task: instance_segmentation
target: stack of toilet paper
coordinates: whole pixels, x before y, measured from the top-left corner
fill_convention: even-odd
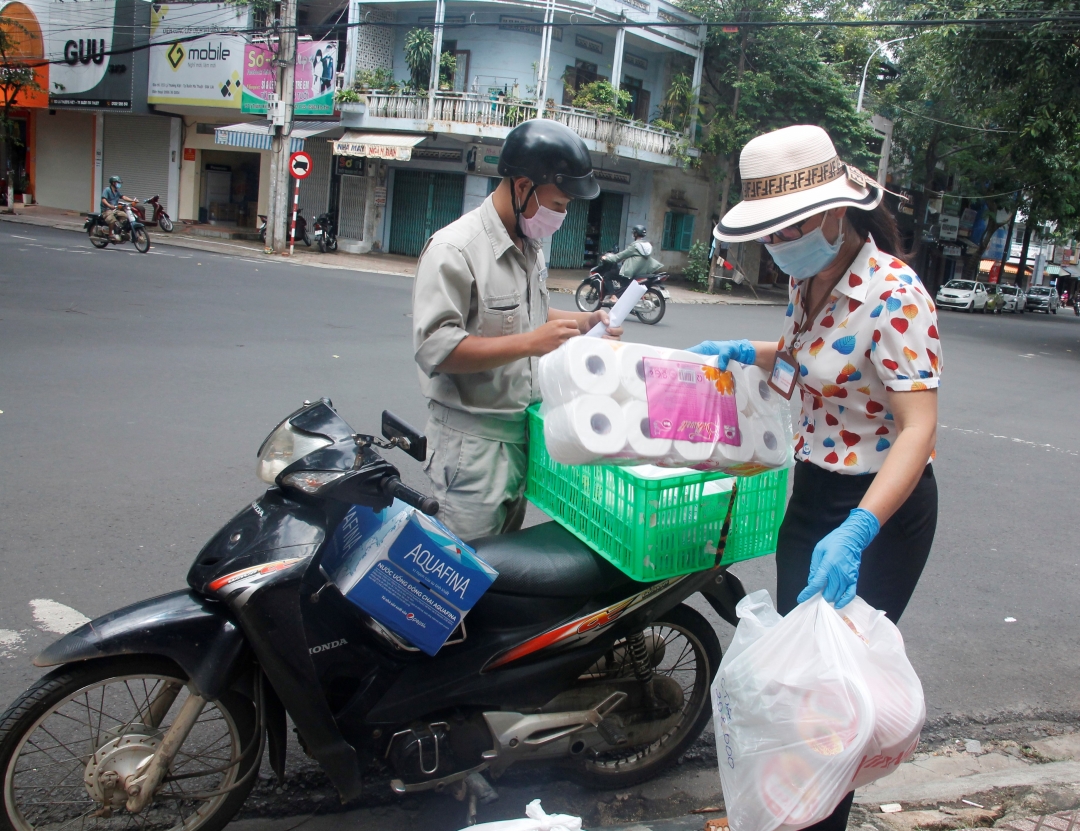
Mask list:
[[[543,400],[544,438],[549,453],[555,461],[566,464],[653,464],[670,467],[689,467],[747,475],[788,464],[791,446],[781,420],[788,414],[781,407],[782,400],[767,384],[763,371],[731,363],[740,442],[674,440],[669,438],[654,438],[646,384],[645,359],[656,359],[716,367],[717,359],[680,350],[591,338],[574,338],[539,361],[539,379]]]

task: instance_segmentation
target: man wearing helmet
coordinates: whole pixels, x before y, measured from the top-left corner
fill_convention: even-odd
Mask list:
[[[122,179],[115,175],[110,177],[108,187],[103,190],[101,197],[102,218],[108,223],[110,230],[110,237],[113,242],[120,242],[119,234],[122,218],[118,210],[121,203],[126,202],[134,204],[138,200],[122,195]]]
[[[653,246],[646,238],[648,229],[643,225],[636,225],[631,229],[634,240],[627,248],[616,254],[606,254],[601,258],[603,262],[614,263],[623,262],[620,271],[621,276],[632,279],[640,276],[658,273],[663,270],[663,264],[659,261],[652,257]]]
[[[519,529],[525,514],[524,486],[527,463],[526,408],[539,399],[538,358],[607,318],[606,310],[590,314],[549,309],[545,262],[540,240],[559,230],[572,198],[594,199],[599,193],[587,147],[577,134],[555,121],[535,119],[518,126],[507,135],[498,166],[503,180],[479,207],[433,234],[418,261],[413,297],[413,337],[422,390],[429,401],[427,472],[441,506],[439,518],[465,540]],[[622,330],[612,328],[610,335],[618,338]]]

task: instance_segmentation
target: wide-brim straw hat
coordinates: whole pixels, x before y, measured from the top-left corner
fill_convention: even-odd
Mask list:
[[[741,242],[764,237],[829,209],[844,206],[870,210],[880,203],[884,192],[878,183],[854,167],[841,161],[829,136],[824,129],[811,125],[795,125],[755,137],[744,147],[740,156],[740,172],[742,183],[742,201],[724,215],[712,233],[718,241]]]

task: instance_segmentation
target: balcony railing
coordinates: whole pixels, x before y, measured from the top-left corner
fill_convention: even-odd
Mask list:
[[[565,124],[584,138],[612,148],[622,147],[665,156],[674,156],[680,138],[679,134],[622,119],[602,118],[587,110],[558,105],[546,111],[544,116]],[[438,92],[435,99],[434,120],[490,127],[512,128],[526,120],[536,117],[537,109],[535,102],[501,98],[494,99],[477,93]],[[377,92],[368,95],[368,115],[377,118],[398,118],[427,122],[428,98],[423,95],[386,94]]]

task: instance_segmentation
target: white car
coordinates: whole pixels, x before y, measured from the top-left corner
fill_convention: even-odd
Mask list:
[[[1002,310],[1014,314],[1024,314],[1026,303],[1026,296],[1023,290],[1016,286],[1001,284],[998,289],[1006,302]]]
[[[974,281],[953,279],[940,288],[935,299],[936,305],[940,308],[962,309],[968,312],[979,311],[985,313],[988,295],[984,284]]]

